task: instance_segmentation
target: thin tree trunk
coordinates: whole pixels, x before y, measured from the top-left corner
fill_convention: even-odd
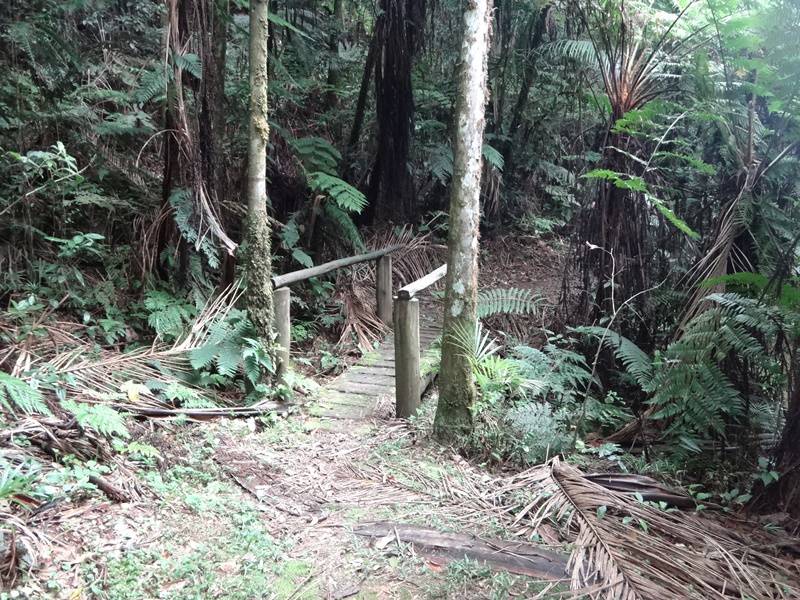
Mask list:
[[[375,59],[376,37],[373,35],[368,51],[365,62],[353,123],[342,163],[342,167],[345,179],[350,170],[350,160],[356,148],[362,129],[366,111],[366,105],[369,87],[375,64]]]
[[[272,339],[273,300],[272,296],[270,230],[267,212],[266,172],[267,144],[269,135],[267,94],[268,80],[267,74],[268,0],[250,0],[250,52],[249,57],[250,113],[248,180],[248,211],[245,235],[246,246],[245,269],[247,284],[245,298],[248,315],[263,344],[270,344]]]
[[[461,51],[454,149],[454,167],[451,194],[445,307],[439,397],[434,427],[438,435],[452,439],[469,432],[473,426],[471,408],[476,398],[476,391],[468,358],[456,342],[459,332],[473,333],[477,323],[478,256],[482,149],[487,95],[486,79],[491,17],[491,0],[470,0],[464,14],[464,34]]]
[[[541,45],[552,8],[552,4],[546,4],[537,15],[532,16],[527,28],[530,41],[528,48],[530,56],[524,60],[522,83],[511,116],[510,125],[508,131],[508,141],[504,145],[503,151],[504,163],[504,172],[511,175],[513,170],[512,164],[513,160],[513,149],[520,147],[520,126],[524,112],[527,106],[530,90],[536,74],[536,59],[534,53],[537,48]]]
[[[339,87],[340,73],[338,59],[338,51],[340,38],[344,29],[343,8],[343,0],[334,0],[333,11],[333,29],[329,40],[330,62],[328,70],[327,82],[328,90],[326,95],[329,108],[338,106],[338,97],[337,88]],[[341,124],[337,122],[333,125],[340,130]],[[337,137],[341,134],[337,131]]]

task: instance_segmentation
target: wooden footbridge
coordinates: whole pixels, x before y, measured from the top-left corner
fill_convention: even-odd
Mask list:
[[[313,267],[274,277],[275,299],[275,323],[278,336],[278,377],[283,376],[289,364],[291,343],[291,285],[335,270],[370,261],[376,261],[376,314],[383,323],[392,327],[392,331],[377,349],[364,355],[358,363],[327,384],[322,390],[319,403],[311,409],[313,414],[324,418],[341,419],[362,419],[375,415],[382,407],[394,405],[396,417],[409,417],[415,412],[426,389],[433,379],[431,348],[441,334],[442,313],[440,302],[423,293],[447,274],[445,264],[423,277],[393,292],[392,254],[402,246],[394,246],[380,250],[333,261]]]

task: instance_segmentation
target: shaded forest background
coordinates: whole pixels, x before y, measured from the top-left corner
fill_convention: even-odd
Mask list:
[[[510,330],[507,320],[485,321],[497,348],[470,341],[480,398],[468,451],[496,462],[532,463],[576,447],[617,456],[635,445],[643,450],[637,469],[663,471],[684,482],[697,480],[731,505],[795,512],[800,505],[800,290],[798,286],[800,7],[790,0],[657,2],[496,0],[489,62],[481,202],[481,239],[537,239],[557,249],[563,263],[560,298],[546,312]],[[135,452],[123,414],[136,414],[139,397],[156,406],[187,409],[250,404],[304,390],[306,376],[297,372],[287,385],[260,377],[273,368],[269,349],[254,336],[243,310],[207,302],[242,277],[241,251],[247,207],[249,3],[242,0],[68,0],[11,0],[0,7],[0,399],[3,427],[12,431],[29,415],[72,415],[81,433]],[[446,234],[462,4],[454,0],[274,0],[269,3],[269,140],[267,162],[273,272],[280,274],[398,242],[407,246],[395,265],[395,280],[406,283],[435,267]],[[293,333],[310,373],[340,368],[340,355],[369,347],[385,332],[373,313],[369,277],[359,273],[311,280],[298,291],[293,308]],[[110,357],[133,350],[148,359],[117,372]],[[174,358],[184,375],[164,374]],[[18,462],[5,461],[7,472],[24,473]],[[194,338],[197,322],[212,325]]]

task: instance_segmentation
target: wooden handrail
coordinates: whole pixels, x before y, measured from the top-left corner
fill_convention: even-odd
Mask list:
[[[429,287],[447,275],[447,265],[445,264],[434,270],[423,277],[399,289],[396,296],[400,299],[407,300],[412,298],[418,293]]]
[[[391,253],[403,247],[403,245],[395,245],[383,249],[332,261],[313,267],[273,277],[272,281],[274,290],[274,324],[277,335],[277,365],[276,373],[279,381],[284,381],[287,368],[290,361],[291,335],[291,291],[289,285],[345,267],[376,259],[376,314],[384,324],[389,325],[392,319],[392,262]]]
[[[276,276],[272,278],[273,288],[276,289],[328,273],[337,269],[376,259],[394,252],[403,247],[403,245],[396,245],[386,248],[358,255],[335,260],[316,266]]]
[[[421,354],[420,349],[420,302],[414,296],[443,278],[447,272],[447,265],[445,264],[430,273],[398,290],[394,305],[395,396],[396,402],[396,416],[400,418],[408,418],[416,412],[425,386],[422,381],[420,369]]]

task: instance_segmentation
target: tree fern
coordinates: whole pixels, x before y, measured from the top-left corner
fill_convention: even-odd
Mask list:
[[[341,155],[337,149],[328,141],[319,137],[305,137],[292,140],[290,142],[302,164],[306,171],[310,173],[319,172],[331,174],[336,173],[338,164],[341,159]]]
[[[325,203],[323,209],[323,215],[327,224],[333,226],[339,236],[352,246],[355,251],[364,251],[366,247],[359,231],[349,214],[340,208],[337,204]]]
[[[309,184],[313,191],[324,194],[330,198],[337,204],[339,208],[348,212],[361,213],[367,204],[366,197],[358,190],[343,180],[339,178],[320,171],[309,173],[308,178]]]
[[[518,315],[533,314],[537,311],[542,298],[535,295],[530,289],[510,288],[498,288],[479,291],[477,310],[479,320],[498,314],[514,314]]]

